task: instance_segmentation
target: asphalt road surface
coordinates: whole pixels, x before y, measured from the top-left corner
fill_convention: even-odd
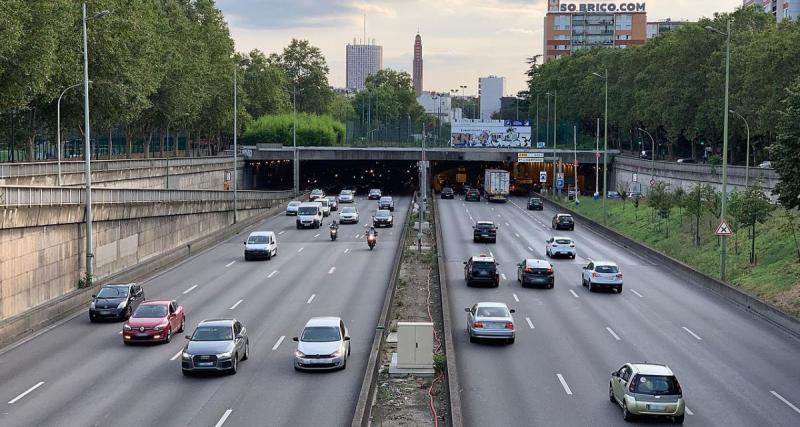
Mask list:
[[[411,199],[397,197],[395,217],[401,225],[380,231],[378,245],[370,252],[363,235],[377,203],[359,196],[357,203],[361,216],[359,225],[340,225],[338,241],[331,242],[327,226],[338,213],[333,212],[321,229],[295,230],[295,217],[274,216],[230,239],[143,282],[146,299],[176,299],[186,309],[188,334],[202,318],[237,317],[249,331],[251,359],[242,362],[236,375],[185,377],[181,374],[179,354],[186,340],[176,335],[170,344],[147,346],[123,346],[121,334],[122,322],[91,324],[86,312],[0,354],[0,426],[261,426],[272,425],[323,426],[350,425],[403,224]],[[342,316],[352,336],[352,352],[346,370],[328,373],[302,373],[293,371],[292,360],[295,347],[292,337],[297,336],[310,316]],[[278,234],[278,256],[269,261],[243,261],[243,241],[252,230],[272,230]]]
[[[710,293],[680,281],[668,268],[654,264],[576,224],[575,231],[556,231],[549,226],[554,210],[526,211],[524,198],[514,198],[507,204],[464,202],[462,196],[452,200],[437,200],[444,243],[448,287],[465,423],[469,426],[597,426],[625,425],[620,408],[608,401],[609,374],[629,361],[668,364],[681,382],[688,409],[684,425],[707,426],[800,426],[800,340]],[[464,309],[479,301],[500,301],[515,309],[516,342],[512,345],[468,342]],[[576,240],[577,259],[552,259],[556,275],[555,289],[521,288],[516,279],[516,265],[524,258],[545,259],[545,240],[556,233]],[[591,293],[580,284],[581,268],[589,259],[617,261],[624,274],[624,293]],[[500,264],[501,282],[499,288],[468,288],[464,283],[463,261],[481,253],[493,254]],[[498,226],[497,244],[472,243],[472,224],[478,220],[494,220]],[[667,420],[641,420],[642,425],[669,425]]]

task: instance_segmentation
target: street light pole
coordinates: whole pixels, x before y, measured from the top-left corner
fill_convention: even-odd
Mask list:
[[[58,186],[62,186],[62,169],[61,165],[62,157],[62,153],[60,131],[61,130],[60,123],[60,103],[63,96],[68,90],[76,87],[82,85],[82,83],[78,83],[68,87],[63,90],[58,98],[57,107],[57,149],[58,171]]]
[[[749,176],[750,154],[750,130],[749,125],[746,119],[742,115],[737,112],[733,110],[728,110],[732,113],[736,115],[743,120],[746,126],[747,139],[746,140],[746,170],[745,183],[745,187],[749,187]]]
[[[599,195],[599,156],[600,158],[599,150],[599,146],[600,124],[600,120],[601,119],[597,118],[596,135],[596,150],[595,155],[596,159],[595,174],[595,194]]]
[[[642,128],[638,128],[639,131],[644,133],[648,135],[651,140],[651,149],[652,153],[651,160],[651,180],[655,182],[655,145],[653,136],[648,132]]]
[[[577,151],[577,126],[574,125],[573,129],[574,149],[574,160],[573,167],[574,171],[575,191],[575,204],[579,206],[579,194],[578,177],[578,173],[577,168],[578,170]]]
[[[293,179],[294,183],[293,188],[295,196],[299,195],[299,161],[296,140],[296,128],[297,124],[296,109],[296,78],[293,85]]]
[[[238,135],[237,121],[237,69],[238,65],[235,65],[233,83],[234,86],[233,91],[233,104],[234,109],[233,114],[233,149],[234,171],[232,179],[233,179],[233,198],[234,204],[233,219],[233,223],[237,224],[237,192],[238,188],[237,163],[237,133]]]
[[[604,109],[604,141],[603,164],[604,167],[603,172],[603,192],[602,196],[603,218],[603,224],[607,226],[607,209],[606,205],[607,193],[607,161],[608,139],[608,70],[606,67],[604,75],[596,73],[591,74],[604,79],[605,104]]]

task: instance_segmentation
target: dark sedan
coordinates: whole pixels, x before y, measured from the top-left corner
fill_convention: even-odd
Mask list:
[[[374,227],[393,227],[393,217],[390,211],[382,209],[376,212],[372,219]]]
[[[547,260],[529,259],[524,259],[518,266],[517,272],[518,276],[518,281],[524,287],[531,285],[543,286],[549,288],[554,288],[554,271],[552,266]]]
[[[442,190],[441,195],[441,199],[454,199],[454,192],[452,188],[448,187],[444,187]]]
[[[474,201],[479,202],[481,198],[479,190],[475,189],[471,189],[466,192],[465,199],[465,201]]]
[[[142,287],[134,283],[126,284],[111,284],[103,285],[97,294],[92,296],[93,300],[90,305],[89,312],[89,317],[92,322],[105,319],[118,320],[125,320],[129,318],[133,312],[144,299],[144,293]]]
[[[527,209],[530,210],[543,210],[543,203],[541,199],[539,198],[530,198],[527,203]]]
[[[215,319],[201,321],[192,335],[187,337],[189,341],[181,353],[181,365],[183,374],[188,375],[194,372],[227,372],[231,374],[237,374],[239,361],[247,360],[249,356],[249,341],[246,329],[237,319]]]
[[[574,221],[572,216],[568,214],[556,214],[552,219],[552,228],[558,230],[563,229],[570,230],[574,230]]]

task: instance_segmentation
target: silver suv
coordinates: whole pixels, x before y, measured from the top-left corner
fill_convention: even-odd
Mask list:
[[[636,416],[642,415],[668,417],[672,418],[678,425],[684,422],[685,405],[680,384],[669,367],[664,365],[643,363],[627,363],[619,369],[611,373],[611,379],[609,385],[609,397],[610,401],[622,407],[624,420],[630,421]]]
[[[231,374],[236,374],[238,370],[238,364],[240,360],[246,360],[249,356],[249,341],[246,329],[237,319],[212,319],[201,321],[191,335],[187,335],[188,342],[181,354],[182,371],[185,376],[195,372],[227,372]]]

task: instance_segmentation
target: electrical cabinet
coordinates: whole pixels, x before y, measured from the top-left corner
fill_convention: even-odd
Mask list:
[[[397,368],[406,369],[433,369],[433,323],[427,322],[398,322],[397,327]]]

